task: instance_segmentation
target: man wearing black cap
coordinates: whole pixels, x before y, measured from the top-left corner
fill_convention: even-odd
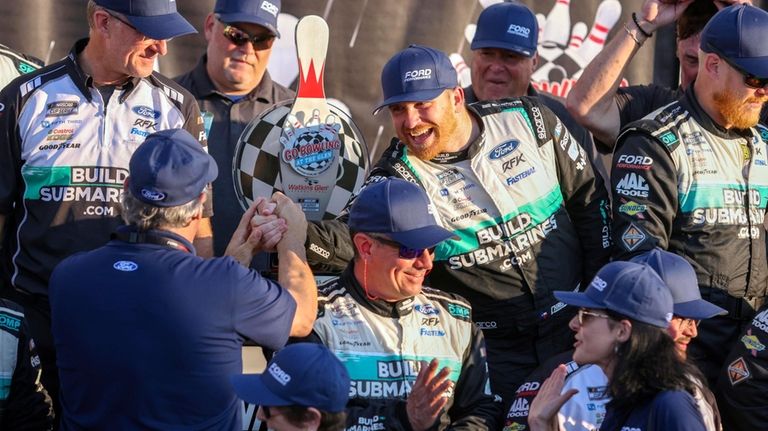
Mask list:
[[[217,0],[213,12],[206,17],[204,27],[207,49],[195,68],[174,80],[192,93],[199,103],[204,118],[209,144],[208,150],[223,171],[230,172],[236,143],[248,123],[278,102],[293,99],[294,92],[273,81],[266,69],[275,39],[280,36],[277,26],[281,0]],[[213,205],[215,215],[212,219],[214,238],[214,254],[223,255],[229,238],[238,225],[240,213],[232,175],[220,175],[214,184],[216,195]]]
[[[277,203],[276,216],[272,216],[258,229],[250,228],[255,206],[245,213],[228,249],[239,261],[228,257],[207,260],[197,256],[192,241],[203,211],[207,185],[219,174],[216,164],[191,134],[179,128],[154,133],[136,150],[130,161],[130,172],[121,201],[121,214],[128,225],[118,228],[111,242],[95,250],[70,256],[54,269],[50,285],[53,334],[61,379],[62,429],[242,429],[241,407],[229,383],[230,375],[242,372],[241,349],[244,336],[274,350],[284,345],[289,336],[304,336],[310,333],[316,310],[316,286],[306,262],[303,246],[307,226],[302,210],[281,193],[271,197]],[[281,262],[277,284],[246,268],[258,246],[275,246]],[[116,333],[120,339],[108,342]]]
[[[614,257],[623,260],[658,246],[687,258],[695,269],[702,297],[728,311],[728,315],[714,317],[703,322],[698,329],[699,336],[692,342],[689,352],[712,384],[728,351],[765,299],[768,282],[764,222],[766,210],[768,179],[768,129],[757,125],[762,107],[767,98],[768,74],[768,46],[763,42],[768,36],[768,13],[752,6],[732,6],[719,11],[709,22],[701,35],[698,78],[679,100],[628,126],[620,136],[614,156],[612,187],[615,203],[626,198],[633,211],[624,211],[620,205],[614,205]]]
[[[48,279],[54,266],[71,253],[95,248],[105,243],[113,229],[120,225],[119,198],[131,154],[151,132],[171,128],[185,128],[204,146],[206,141],[199,110],[192,96],[172,81],[152,71],[155,61],[167,51],[166,39],[196,32],[177,11],[174,0],[91,0],[87,7],[89,38],[78,41],[66,58],[36,72],[17,78],[0,93],[0,234],[2,240],[2,285],[9,297],[24,307],[41,356],[44,384],[50,391],[56,407],[58,383],[55,378],[55,358],[50,337],[50,315],[47,294]],[[211,255],[210,227],[206,217],[196,241],[200,255]]]
[[[445,428],[496,429],[500,409],[490,392],[482,333],[472,324],[471,305],[458,295],[423,287],[425,276],[431,271],[435,248],[445,246],[444,240],[453,237],[453,233],[439,226],[426,193],[417,185],[395,177],[366,186],[350,208],[348,223],[354,245],[355,257],[340,277],[321,287],[318,299],[319,311],[312,338],[328,346],[345,365],[351,380],[347,427],[388,430]]]

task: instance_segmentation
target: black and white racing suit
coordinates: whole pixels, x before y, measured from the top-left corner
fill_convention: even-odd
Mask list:
[[[583,287],[607,260],[610,253],[609,213],[607,192],[600,178],[595,175],[584,151],[554,114],[534,98],[522,98],[472,104],[468,108],[480,125],[481,136],[460,154],[442,154],[427,162],[411,155],[404,143],[394,140],[372,171],[367,184],[392,175],[417,183],[426,190],[440,225],[454,232],[459,239],[442,242],[436,250],[434,268],[429,277],[430,286],[462,295],[472,303],[474,321],[484,332],[488,348],[492,387],[508,404],[523,380],[542,360],[571,347],[571,332],[566,325],[572,314],[553,298],[553,290],[575,290],[581,281]],[[347,228],[340,221],[311,224],[308,237],[308,257],[312,263],[338,264],[351,257]]]
[[[701,322],[690,352],[712,383],[728,351],[764,300],[768,283],[768,270],[764,222],[768,195],[768,130],[761,126],[744,130],[727,130],[716,124],[701,107],[695,95],[692,87],[679,100],[650,114],[642,120],[631,124],[620,134],[614,157],[612,174],[614,258],[627,259],[657,246],[685,257],[695,269],[702,297],[728,311],[728,316],[718,316]]]

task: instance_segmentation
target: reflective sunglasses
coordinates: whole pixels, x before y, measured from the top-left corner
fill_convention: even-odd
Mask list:
[[[578,322],[581,327],[587,319],[583,316],[587,316],[599,318],[605,318],[610,319],[611,317],[610,315],[593,312],[582,308],[583,309],[579,309],[577,314],[578,318]]]
[[[387,238],[376,235],[369,235],[370,237],[377,241],[381,243],[398,249],[398,253],[400,258],[405,259],[414,259],[419,257],[423,255],[424,251],[427,250],[430,255],[433,255],[436,248],[436,246],[431,247],[427,248],[416,249],[407,247],[397,242],[391,240]]]
[[[758,77],[747,72],[737,65],[732,62],[724,55],[717,49],[710,44],[706,45],[710,50],[716,54],[722,59],[729,65],[741,74],[743,75],[744,79],[743,81],[746,86],[755,89],[760,89],[768,86],[768,77],[764,78]]]
[[[223,33],[224,37],[237,46],[242,46],[250,42],[255,50],[265,50],[271,48],[275,40],[275,35],[270,34],[255,36],[253,36],[246,32],[231,25],[221,22],[224,26]]]

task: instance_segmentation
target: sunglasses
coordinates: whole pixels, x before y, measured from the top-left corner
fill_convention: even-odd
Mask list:
[[[398,249],[398,253],[400,258],[405,259],[414,259],[419,257],[423,255],[424,251],[427,250],[430,255],[433,255],[436,248],[436,246],[428,248],[410,248],[384,237],[369,235],[373,239],[381,243]]]
[[[764,78],[760,78],[745,71],[740,67],[732,62],[724,55],[717,49],[709,44],[707,46],[710,50],[716,54],[722,59],[729,65],[741,74],[742,74],[744,79],[743,81],[746,86],[755,89],[762,89],[768,85],[768,77]]]
[[[143,41],[150,39],[150,38],[145,35],[141,32],[134,26],[130,23],[116,15],[105,9],[103,10],[112,18],[120,22],[141,36]],[[167,40],[170,41],[170,39]]]
[[[685,318],[677,316],[674,316],[672,320],[674,321],[678,321],[680,325],[678,325],[681,329],[686,328],[691,329],[694,327],[698,327],[701,321],[699,320],[689,318]]]
[[[610,319],[612,317],[611,316],[586,310],[587,309],[579,309],[577,314],[579,326],[583,325],[586,320],[587,322],[587,319],[583,316],[587,316],[599,318],[606,318]]]
[[[224,37],[237,46],[242,46],[250,42],[255,50],[265,50],[271,48],[275,40],[275,35],[270,34],[255,36],[253,36],[246,32],[231,25],[221,22],[224,26],[223,33]]]

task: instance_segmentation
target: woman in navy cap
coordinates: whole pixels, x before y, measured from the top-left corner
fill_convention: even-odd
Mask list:
[[[705,427],[692,394],[696,391],[691,376],[700,376],[700,372],[677,354],[674,342],[666,330],[673,315],[673,301],[669,290],[651,267],[631,262],[611,262],[600,270],[585,292],[554,292],[557,299],[569,305],[580,307],[578,314],[570,322],[571,329],[575,332],[574,359],[578,364],[598,364],[609,378],[608,391],[613,400],[607,405],[606,416],[599,430],[617,431],[622,430],[704,431]],[[556,418],[561,405],[577,392],[575,388],[560,394],[567,369],[561,364],[542,386],[530,409],[529,422],[532,431],[558,429]]]

